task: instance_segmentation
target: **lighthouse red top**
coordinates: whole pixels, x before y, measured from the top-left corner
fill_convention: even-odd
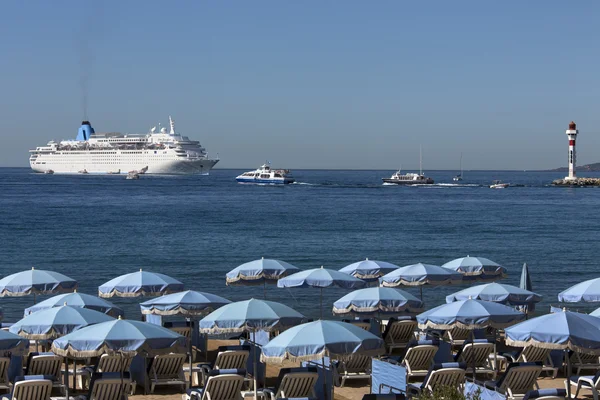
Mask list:
[[[573,121],[572,120],[569,124],[569,130],[576,130],[576,123]]]

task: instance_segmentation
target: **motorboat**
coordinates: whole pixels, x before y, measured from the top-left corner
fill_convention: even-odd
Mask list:
[[[236,177],[236,181],[239,183],[264,184],[290,184],[296,181],[291,175],[291,171],[286,169],[272,169],[269,162],[253,171],[248,171]]]
[[[79,170],[78,173],[81,174],[88,174],[88,171],[85,169],[81,170]]]
[[[121,170],[119,168],[118,170],[112,171],[108,171],[107,174],[120,174]]]
[[[44,173],[45,174],[54,174],[54,171],[51,169],[47,169],[49,170],[45,170]]]
[[[129,172],[126,178],[128,180],[132,180],[139,179],[140,177],[138,173],[133,172]]]
[[[500,180],[494,180],[490,186],[489,187],[493,189],[501,189],[509,187],[510,185],[509,183],[505,183]]]

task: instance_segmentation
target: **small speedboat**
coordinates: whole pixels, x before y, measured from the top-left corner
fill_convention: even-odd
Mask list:
[[[85,169],[78,171],[79,174],[88,174],[88,171]]]
[[[453,181],[462,181],[463,179],[461,175],[456,175],[453,179]]]
[[[129,172],[126,178],[128,180],[132,180],[139,179],[140,177],[138,173],[130,172]]]
[[[111,174],[120,174],[121,170],[119,168],[118,170],[113,171],[109,171],[106,173]]]
[[[269,163],[261,165],[261,167],[253,171],[246,172],[236,177],[236,181],[239,183],[266,184],[289,184],[295,182],[295,180],[292,176],[290,170],[278,169],[272,169]]]
[[[501,189],[509,187],[510,184],[509,183],[505,183],[500,180],[494,180],[490,186],[489,187],[493,189]]]
[[[49,170],[45,170],[44,173],[45,174],[54,174],[54,171],[51,169],[47,169]]]

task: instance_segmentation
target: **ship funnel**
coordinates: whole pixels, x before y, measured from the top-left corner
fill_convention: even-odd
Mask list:
[[[76,138],[77,141],[85,141],[89,140],[91,135],[95,133],[95,132],[91,125],[89,121],[83,121],[81,126],[79,127],[78,134]]]

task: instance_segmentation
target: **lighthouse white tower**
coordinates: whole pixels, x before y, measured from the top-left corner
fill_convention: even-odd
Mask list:
[[[569,175],[564,179],[569,180],[576,180],[576,139],[578,132],[575,121],[574,123],[572,120],[567,131],[566,129],[566,134],[568,135],[569,143],[569,153],[568,157],[569,169]]]

